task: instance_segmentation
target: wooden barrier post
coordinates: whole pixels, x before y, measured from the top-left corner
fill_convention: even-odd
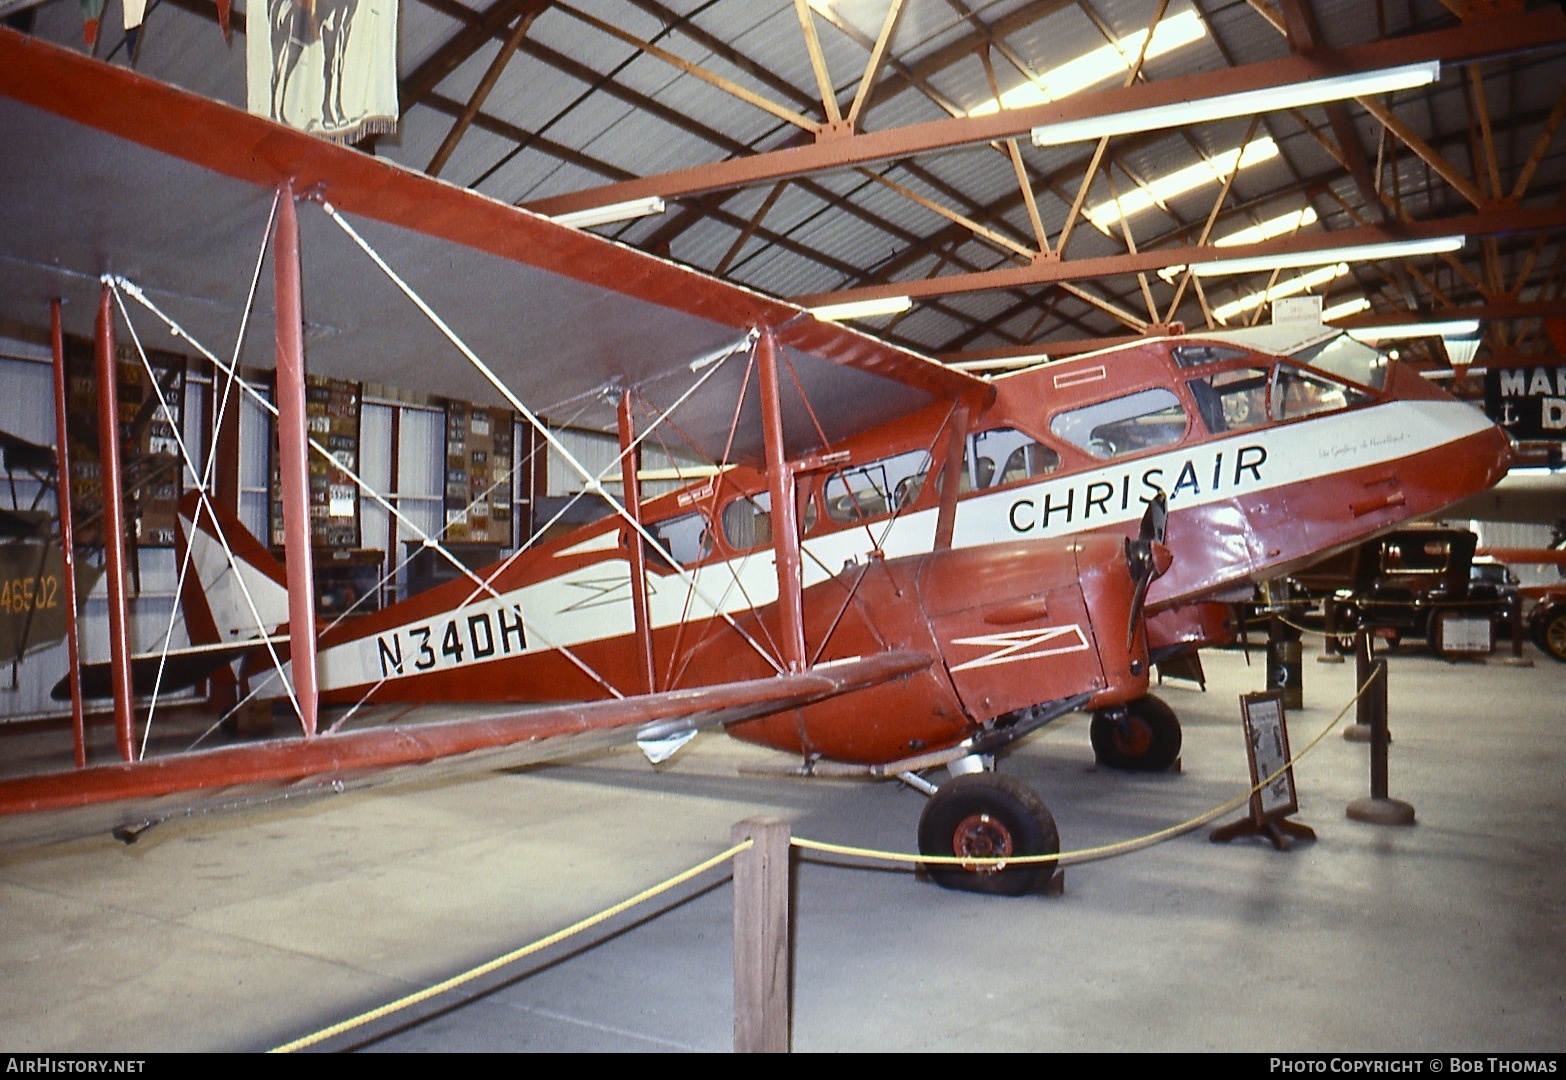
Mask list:
[[[1388,797],[1388,716],[1387,661],[1383,658],[1374,661],[1372,668],[1376,680],[1361,698],[1361,703],[1370,702],[1371,752],[1371,793],[1369,797],[1353,800],[1345,811],[1351,819],[1373,824],[1390,825],[1412,825],[1415,821],[1415,810],[1410,804]]]
[[[1364,686],[1372,670],[1372,640],[1369,630],[1360,626],[1354,636],[1355,682],[1356,690]],[[1372,739],[1370,691],[1361,695],[1356,705],[1355,722],[1344,729],[1344,738],[1349,741],[1368,742]]]
[[[1511,655],[1502,659],[1502,663],[1510,666],[1533,667],[1534,663],[1532,659],[1523,655],[1524,629],[1522,614],[1522,599],[1520,595],[1514,595],[1508,620],[1508,625],[1511,641]]]
[[[789,944],[790,828],[787,822],[769,819],[751,819],[734,824],[730,837],[736,844],[750,838],[755,844],[736,858],[734,873],[734,1052],[788,1052],[790,1048],[791,1003],[791,978]]]
[[[1325,633],[1322,655],[1317,658],[1318,663],[1340,664],[1344,662],[1338,631],[1338,604],[1335,597],[1329,596],[1324,600],[1324,627]]]

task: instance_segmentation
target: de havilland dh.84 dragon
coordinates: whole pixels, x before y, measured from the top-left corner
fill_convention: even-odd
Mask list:
[[[136,76],[0,31],[0,123],[27,152],[0,162],[3,316],[33,318],[53,300],[111,356],[116,326],[138,311],[138,341],[165,329],[215,362],[218,395],[237,366],[277,367],[285,518],[307,515],[303,422],[290,398],[307,348],[312,370],[509,405],[530,424],[540,419],[526,401],[571,402],[581,424],[619,433],[618,499],[586,468],[580,483],[616,513],[381,610],[321,627],[309,612],[309,541],[299,528],[281,565],[200,484],[181,503],[182,606],[193,647],[135,663],[121,642],[109,666],[123,761],[0,781],[0,812],[92,810],[105,825],[158,819],[197,796],[305,787],[455,756],[503,764],[544,759],[587,740],[638,742],[656,761],[708,726],[794,755],[803,771],[898,776],[931,794],[918,829],[922,853],[966,857],[1055,853],[1059,837],[1041,799],[992,767],[997,753],[1059,715],[1090,708],[1099,757],[1120,767],[1167,768],[1179,751],[1179,722],[1147,693],[1152,663],[1229,637],[1225,596],[1488,487],[1506,470],[1509,440],[1479,413],[1394,363],[1379,386],[1199,336],[1156,339],[988,380],[966,375],[774,300]],[[189,684],[233,663],[257,687],[274,659],[302,720],[300,735],[143,759],[130,732],[129,700],[142,683]],[[316,707],[388,702],[489,704],[477,717],[317,731]],[[641,500],[637,456],[654,431],[716,467],[684,490]],[[1051,867],[934,867],[943,884],[1001,893],[1033,889]],[[243,334],[254,285],[271,261],[276,336]],[[581,467],[540,421],[540,435],[566,463]],[[110,206],[97,193],[110,174],[120,197]],[[951,777],[935,785],[919,774],[945,766]]]

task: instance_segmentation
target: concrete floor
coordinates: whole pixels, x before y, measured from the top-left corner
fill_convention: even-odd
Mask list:
[[[1002,899],[943,891],[902,868],[867,868],[805,857],[796,865],[793,1049],[800,1051],[988,1051],[1107,1050],[1560,1052],[1566,1049],[1566,666],[1541,657],[1528,669],[1398,653],[1391,656],[1392,794],[1416,807],[1415,827],[1376,827],[1345,819],[1345,805],[1368,791],[1367,747],[1331,734],[1297,766],[1298,816],[1320,839],[1282,854],[1256,838],[1212,845],[1205,828],[1146,851],[1066,870],[1063,895]],[[565,926],[725,849],[732,823],[755,814],[784,816],[801,837],[909,851],[922,798],[897,784],[785,781],[739,773],[780,759],[713,734],[655,771],[634,751],[557,766],[352,792],[311,803],[162,825],[129,848],[102,837],[0,853],[0,1046],[9,1051],[264,1051],[436,982]],[[379,1051],[724,1051],[732,1047],[731,884],[719,872],[605,930],[402,1015],[321,1045]],[[1263,687],[1261,657],[1208,654],[1208,692],[1170,682],[1161,691],[1185,722],[1183,772],[1148,777],[1096,769],[1082,715],[1035,735],[1002,765],[1047,798],[1069,850],[1136,836],[1188,819],[1230,798],[1247,785],[1236,695]],[[1353,667],[1319,665],[1306,643],[1306,707],[1288,717],[1298,752],[1350,697]]]

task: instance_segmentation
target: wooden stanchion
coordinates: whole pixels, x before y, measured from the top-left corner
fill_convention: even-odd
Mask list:
[[[749,819],[735,824],[730,835],[735,843],[753,839],[754,845],[736,857],[734,874],[734,1052],[788,1053],[790,1046],[791,1006],[791,978],[789,951],[790,828],[787,822],[767,819]]]
[[[1412,825],[1415,821],[1415,810],[1410,804],[1388,797],[1388,747],[1390,740],[1387,727],[1388,702],[1387,683],[1387,661],[1382,657],[1373,662],[1374,683],[1359,701],[1370,703],[1371,751],[1371,793],[1368,798],[1356,799],[1348,805],[1346,812],[1351,819],[1373,824],[1388,825]]]
[[[1340,664],[1344,662],[1337,626],[1339,613],[1336,598],[1329,596],[1324,600],[1324,628],[1325,634],[1322,654],[1316,658],[1319,663]]]
[[[1369,631],[1361,626],[1354,636],[1355,688],[1363,687],[1372,670],[1372,639]],[[1356,706],[1356,722],[1344,728],[1344,738],[1349,741],[1370,742],[1373,730],[1370,723],[1371,709],[1368,693],[1360,696]]]
[[[1508,621],[1511,637],[1511,656],[1502,659],[1502,663],[1510,666],[1533,667],[1534,663],[1532,659],[1523,655],[1524,629],[1522,614],[1522,601],[1520,596],[1514,596]]]

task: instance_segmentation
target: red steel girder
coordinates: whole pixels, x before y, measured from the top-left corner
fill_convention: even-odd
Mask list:
[[[1025,135],[1035,126],[1175,103],[1432,60],[1460,63],[1505,53],[1566,44],[1566,12],[1546,10],[1428,33],[1294,56],[1230,69],[1148,82],[977,117],[960,117],[834,139],[592,188],[528,203],[526,208],[550,216],[650,196],[674,198],[751,185]]]
[[[1329,325],[1338,329],[1348,330],[1400,325],[1427,320],[1518,320],[1534,318],[1566,319],[1566,299],[1527,301],[1500,298],[1487,303],[1402,311],[1366,312],[1334,320]],[[937,358],[947,364],[998,361],[1043,355],[1057,358],[1132,344],[1144,338],[1135,334],[1107,337],[1035,342],[1030,344],[941,353]],[[1203,331],[1198,328],[1189,332],[1192,337],[1202,337]]]
[[[1336,248],[1461,234],[1469,237],[1566,228],[1566,207],[1556,205],[1539,208],[1499,208],[1456,217],[1288,236],[1254,244],[1220,247],[1210,245],[1145,250],[1135,253],[1070,260],[1040,260],[1030,265],[930,279],[896,282],[794,298],[805,307],[900,296],[918,298],[997,289],[1012,289],[1153,271],[1172,266],[1257,256],[1326,252]]]

